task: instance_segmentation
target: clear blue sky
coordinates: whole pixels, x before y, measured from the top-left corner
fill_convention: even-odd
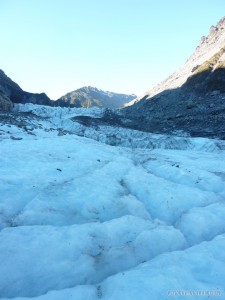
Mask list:
[[[207,35],[211,25],[215,25],[225,14],[225,0],[219,0],[101,0],[0,0],[0,68],[25,90],[32,92],[46,92],[50,98],[55,99],[72,90],[89,85],[102,89],[118,92],[141,94],[158,83],[182,65],[191,54],[197,45],[202,35]]]

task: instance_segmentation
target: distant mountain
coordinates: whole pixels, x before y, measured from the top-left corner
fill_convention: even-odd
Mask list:
[[[98,89],[97,88],[88,86],[89,87],[84,87],[68,93],[57,100],[55,101],[55,105],[61,106],[80,107],[88,108],[91,107],[99,107],[118,108],[123,107],[125,103],[129,102],[137,97],[133,94],[131,95],[115,93]]]
[[[145,93],[142,97],[136,99],[131,102],[132,106],[127,107],[123,111],[123,123],[130,127],[142,130],[160,133],[172,133],[178,131],[184,131],[193,136],[198,136],[217,137],[225,139],[225,17],[218,22],[216,26],[212,26],[207,37],[202,37],[199,45],[183,67],[174,73],[161,83],[154,88]]]
[[[98,89],[90,86],[81,88],[72,92],[68,93],[55,101],[51,100],[45,93],[30,93],[23,90],[18,84],[13,81],[0,69],[0,110],[10,110],[14,103],[31,103],[35,104],[52,106],[73,107],[81,107],[85,108],[94,107],[98,107],[119,108],[124,106],[124,104],[136,98],[134,94],[130,95],[115,93]]]
[[[22,90],[20,86],[9,78],[1,69],[0,71],[0,94],[7,98],[13,103],[29,103],[45,105],[52,105],[52,102],[48,96],[44,93],[39,93],[41,94],[35,93],[30,93]]]

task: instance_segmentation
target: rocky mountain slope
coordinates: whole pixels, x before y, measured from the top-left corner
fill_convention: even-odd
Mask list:
[[[182,67],[176,71],[174,73],[152,89],[148,91],[141,97],[136,99],[136,101],[141,99],[146,96],[149,98],[166,90],[174,89],[182,86],[186,81],[190,77],[196,74],[196,70],[201,71],[200,66],[204,65],[210,59],[223,48],[225,47],[225,17],[218,22],[216,26],[211,26],[209,33],[207,37],[203,36],[201,37],[200,42],[193,53]],[[224,61],[225,55],[219,57],[219,61]]]
[[[202,37],[200,44],[182,68],[181,68],[160,84],[148,92],[141,98],[134,100],[132,105],[124,110],[124,124],[133,128],[154,132],[167,133],[172,133],[181,130],[186,132],[193,136],[203,136],[225,138],[225,128],[224,124],[225,118],[225,17],[218,22],[217,26],[212,26],[207,37]]]
[[[22,90],[20,86],[9,78],[1,69],[0,71],[0,92],[3,96],[8,98],[9,100],[10,98],[11,104],[10,104],[12,107],[12,103],[29,103],[47,105],[51,105],[52,103],[49,97],[44,93],[39,93],[41,94],[35,93],[30,93]]]
[[[12,109],[13,105],[13,104],[9,98],[4,95],[5,94],[0,93],[0,110],[6,111],[10,111]]]
[[[67,107],[69,106],[72,107],[85,107],[83,108],[98,107],[119,108],[121,107],[126,103],[136,98],[136,96],[132,95],[120,94],[107,91],[100,90],[94,87],[88,86],[89,87],[84,87],[68,93],[60,98],[56,101],[56,105]]]

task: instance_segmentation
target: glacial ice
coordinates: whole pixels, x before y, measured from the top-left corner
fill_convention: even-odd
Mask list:
[[[0,124],[0,271],[0,299],[75,300],[115,300],[184,299],[183,295],[170,296],[177,291],[191,293],[187,299],[215,299],[216,293],[222,300],[225,296],[225,205],[225,146],[225,141],[154,135],[113,127],[88,128],[70,120],[71,116],[86,114],[98,118],[102,111],[52,108],[30,105],[20,105],[18,109],[22,111],[34,111],[40,120],[35,119],[26,130],[15,125]],[[110,146],[108,137],[117,134],[117,146]],[[59,135],[60,130],[64,130],[64,135]],[[198,291],[202,296],[195,297]]]

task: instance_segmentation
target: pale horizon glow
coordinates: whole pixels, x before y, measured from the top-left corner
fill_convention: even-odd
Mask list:
[[[85,86],[91,86],[114,92],[140,95],[159,83],[181,66],[182,66],[197,46],[202,35],[207,35],[211,25],[215,25],[225,14],[225,0],[200,0],[196,1],[160,0],[156,1],[146,0],[115,0],[111,1],[95,0],[1,0],[0,5],[0,21],[1,29],[0,36],[1,40],[0,55],[1,61],[0,68],[25,91],[36,93],[44,92],[52,99],[56,99],[69,92]]]

